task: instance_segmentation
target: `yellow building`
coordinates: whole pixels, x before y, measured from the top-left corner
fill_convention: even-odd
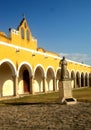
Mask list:
[[[59,63],[61,58],[58,54],[44,50],[43,48],[38,48],[37,41],[32,35],[27,22],[25,18],[24,17],[17,29],[9,29],[9,36],[6,36],[6,34],[2,32],[0,32],[0,97],[9,96],[15,96],[23,94],[29,94],[40,93],[44,92],[44,93],[52,91],[57,91],[58,89],[58,83],[60,76],[61,68],[60,70]],[[91,86],[91,67],[87,65],[68,60],[67,59],[68,64],[68,68],[69,76],[72,80],[72,84],[74,88],[78,87]]]

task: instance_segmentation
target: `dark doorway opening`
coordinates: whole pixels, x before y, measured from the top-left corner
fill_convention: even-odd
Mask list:
[[[30,81],[29,74],[28,70],[24,70],[23,74],[23,78],[24,90],[25,94],[27,92],[30,92]]]

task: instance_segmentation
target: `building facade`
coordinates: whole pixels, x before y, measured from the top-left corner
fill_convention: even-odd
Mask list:
[[[45,93],[53,91],[58,91],[58,82],[60,78],[60,75],[61,69],[59,65],[61,58],[58,54],[44,50],[43,48],[38,48],[37,41],[37,40],[33,37],[27,22],[25,18],[24,17],[17,29],[14,29],[10,28],[9,31],[9,36],[5,36],[7,35],[3,32],[0,32],[0,97],[11,96],[17,96],[23,94]],[[68,64],[68,68],[67,68],[69,75],[69,76],[72,80],[72,84],[73,88],[82,87],[86,87],[91,86],[91,66],[79,63],[73,61],[67,60]]]

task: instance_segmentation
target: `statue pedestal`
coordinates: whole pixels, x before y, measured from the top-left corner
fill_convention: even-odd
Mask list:
[[[65,80],[59,81],[59,98],[62,104],[63,103],[64,103],[68,105],[70,104],[74,104],[78,101],[74,98],[73,99],[72,92],[72,82],[69,78],[68,80]]]

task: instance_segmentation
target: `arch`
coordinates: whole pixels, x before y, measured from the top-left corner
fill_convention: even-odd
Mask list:
[[[73,88],[77,87],[75,85],[75,73],[72,69],[71,74],[72,84],[72,88]]]
[[[71,72],[68,68],[67,70],[68,78],[71,78]]]
[[[0,87],[1,85],[0,90],[0,95],[3,96],[14,96],[14,89],[15,91],[14,84],[14,77],[16,73],[15,64],[14,66],[13,62],[7,59],[5,59],[1,61],[0,64]]]
[[[22,62],[19,66],[18,71],[18,75],[19,79],[18,77],[19,83],[18,88],[19,88],[18,92],[20,93],[18,94],[32,93],[32,68],[28,62]]]
[[[71,79],[75,79],[75,73],[72,69],[71,74]]]
[[[34,86],[33,84],[34,88],[33,87],[35,93],[36,92],[43,92],[44,90],[44,76],[45,78],[44,74],[45,75],[43,66],[41,65],[37,65],[34,70]]]
[[[7,63],[10,67],[12,71],[12,74],[15,75],[16,73],[16,68],[14,64],[11,60],[7,59],[4,59],[0,61],[0,65],[4,64],[2,63]]]
[[[47,85],[46,83],[47,89],[46,87],[47,91],[53,91],[55,87],[54,84],[55,73],[53,67],[48,67],[47,70],[46,75]]]
[[[47,73],[48,69],[51,69],[53,73],[53,76],[56,77],[56,74],[54,68],[52,66],[48,66],[46,70],[46,72],[45,76],[47,76]]]
[[[27,62],[25,61],[21,63],[18,68],[17,76],[19,76],[19,72],[21,68],[23,65],[26,66],[27,70],[28,68],[29,74],[31,77],[33,74],[32,66]]]
[[[34,69],[34,75],[36,70],[39,66],[42,72],[43,71],[45,74],[45,69],[44,68],[41,64],[37,64]]]
[[[57,69],[56,75],[56,79],[58,79],[58,81],[61,77],[61,69],[59,69],[61,68]]]
[[[81,86],[80,75],[80,74],[77,70],[76,75],[76,87],[80,87]]]

